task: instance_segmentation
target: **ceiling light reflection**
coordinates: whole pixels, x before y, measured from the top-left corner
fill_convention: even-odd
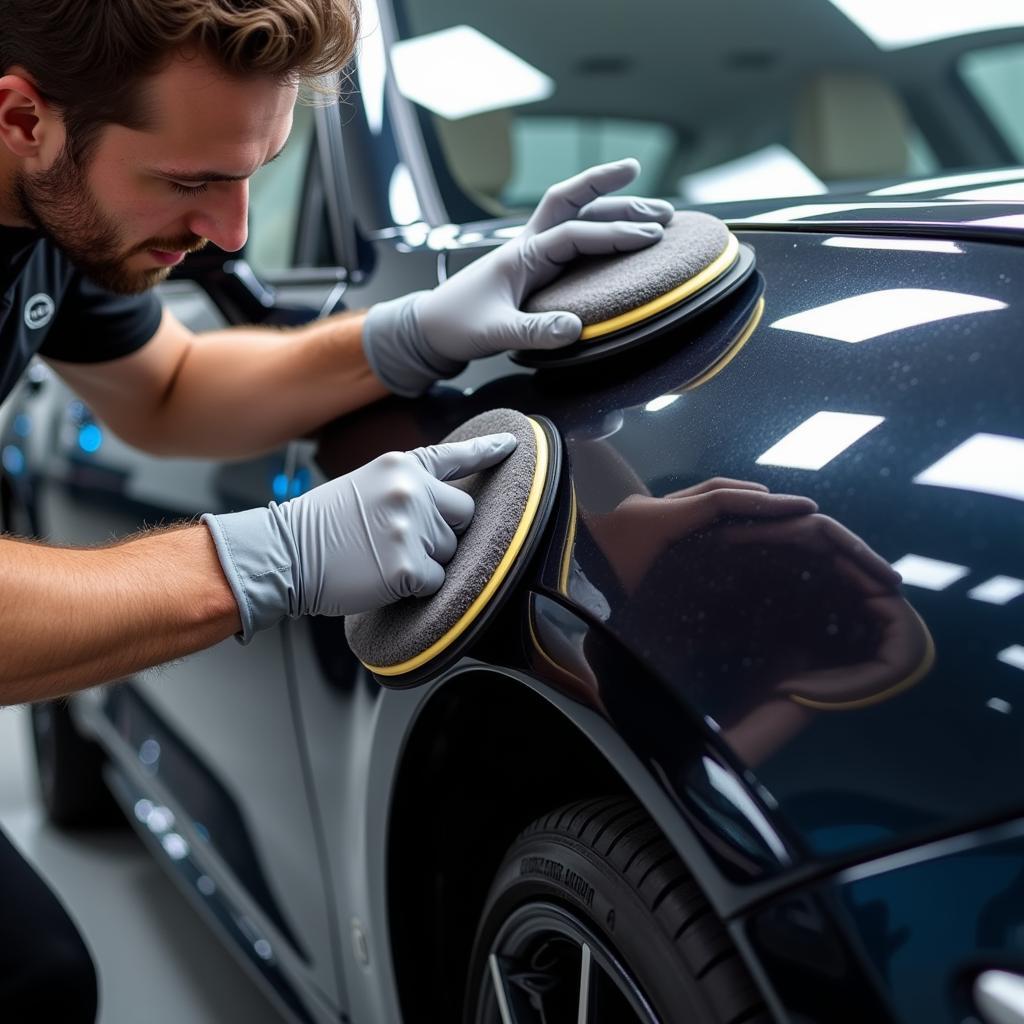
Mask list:
[[[756,459],[757,464],[813,470],[818,470],[854,444],[862,437],[884,421],[884,417],[858,414],[821,411],[807,419]]]
[[[954,241],[935,239],[895,239],[848,236],[846,237],[829,237],[822,242],[823,246],[857,249],[935,252],[961,254],[965,251]]]
[[[997,659],[1001,662],[1013,667],[1024,670],[1024,645],[1015,644],[1001,651],[997,655]]]
[[[874,190],[868,194],[875,196],[906,195],[949,188],[974,186],[1020,178],[1024,178],[1024,168],[1008,168],[1003,170],[974,172],[939,177],[903,183]]]
[[[912,479],[915,483],[966,490],[1024,500],[1024,439],[1010,436],[979,433],[965,441]]]
[[[947,194],[944,198],[953,199],[1000,202],[1004,201],[1019,202],[1024,202],[1024,183],[1019,181],[998,185],[990,185],[985,187]]]
[[[899,572],[903,579],[904,584],[934,591],[942,591],[969,574],[970,570],[964,566],[913,554],[907,554],[892,564],[892,568]]]
[[[468,25],[459,25],[451,28],[398,42],[391,49],[391,60],[397,86],[406,97],[446,119],[455,120],[475,114],[541,101],[553,95],[555,84],[552,79],[507,49]]]
[[[658,397],[650,401],[644,406],[646,412],[657,412],[671,405],[681,397],[675,394],[667,394]]]
[[[991,698],[986,702],[986,706],[991,709],[1004,714],[1008,714],[1012,712],[1012,705],[1008,702],[1000,698]]]
[[[970,590],[967,594],[970,598],[992,604],[1001,605],[1008,603],[1024,593],[1024,581],[1013,577],[997,575]]]
[[[773,144],[756,151],[705,170],[685,175],[678,180],[678,193],[689,202],[704,203],[792,196],[825,194],[828,187],[790,150],[780,144]]]
[[[982,226],[1015,229],[1024,229],[1024,214],[1015,214],[1013,215],[1005,215],[978,219],[964,222],[973,226]]]
[[[901,288],[876,291],[847,298],[783,318],[773,323],[771,327],[852,343],[857,343],[900,330],[958,316],[1007,308],[1007,303],[981,296],[935,289]]]

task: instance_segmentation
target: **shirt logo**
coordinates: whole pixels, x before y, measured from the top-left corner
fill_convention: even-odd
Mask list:
[[[36,293],[29,298],[24,307],[24,322],[29,329],[36,330],[48,324],[54,316],[55,306],[53,299],[45,293]]]

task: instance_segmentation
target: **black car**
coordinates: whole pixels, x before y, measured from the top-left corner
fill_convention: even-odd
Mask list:
[[[433,443],[478,412],[506,406],[550,419],[564,449],[555,508],[539,549],[493,622],[455,665],[413,689],[385,689],[354,660],[338,619],[293,620],[243,646],[231,640],[181,662],[32,711],[43,792],[54,821],[81,826],[108,816],[110,793],[156,855],[291,1018],[300,1021],[662,1024],[1006,1024],[1024,1020],[1024,696],[1024,168],[1024,16],[934,5],[925,18],[854,1],[470,5],[461,0],[365,4],[365,39],[345,102],[301,108],[287,153],[253,182],[252,237],[243,258],[194,256],[163,297],[194,330],[229,322],[295,323],[433,285],[514,233],[546,185],[599,160],[636,154],[645,166],[637,190],[718,214],[756,255],[756,273],[725,301],[650,343],[574,370],[532,370],[498,356],[413,401],[390,398],[261,458],[236,463],[148,457],[123,444],[42,364],[35,364],[0,419],[4,528],[75,544],[95,543],[151,524],[286,499],[389,450]],[[782,495],[809,496],[819,511],[772,518]]]

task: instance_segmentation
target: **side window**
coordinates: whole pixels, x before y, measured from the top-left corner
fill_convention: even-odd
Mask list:
[[[1024,44],[1018,43],[975,51],[964,56],[959,63],[959,72],[964,81],[1018,160],[1024,161]]]
[[[276,160],[257,172],[250,181],[250,216],[247,258],[257,273],[271,273],[295,267],[296,239],[314,136],[314,122],[313,107],[300,102],[295,108],[292,132],[284,150]]]
[[[568,178],[583,167],[631,156],[639,157],[642,167],[641,177],[630,189],[641,194],[654,194],[663,190],[663,171],[676,146],[675,132],[668,126],[657,122],[589,117],[571,117],[518,115],[512,125],[514,168],[501,196],[502,203],[510,207],[532,207],[550,183]]]

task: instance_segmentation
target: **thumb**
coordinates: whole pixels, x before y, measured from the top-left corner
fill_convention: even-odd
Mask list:
[[[509,343],[508,348],[516,350],[539,350],[560,348],[571,344],[579,339],[583,327],[581,319],[575,314],[564,312],[546,312],[544,313],[523,313],[510,320],[505,332]]]
[[[504,460],[517,446],[517,440],[512,433],[500,433],[470,439],[466,441],[449,443],[415,449],[410,454],[417,459],[429,473],[439,480],[459,479],[493,466]]]

